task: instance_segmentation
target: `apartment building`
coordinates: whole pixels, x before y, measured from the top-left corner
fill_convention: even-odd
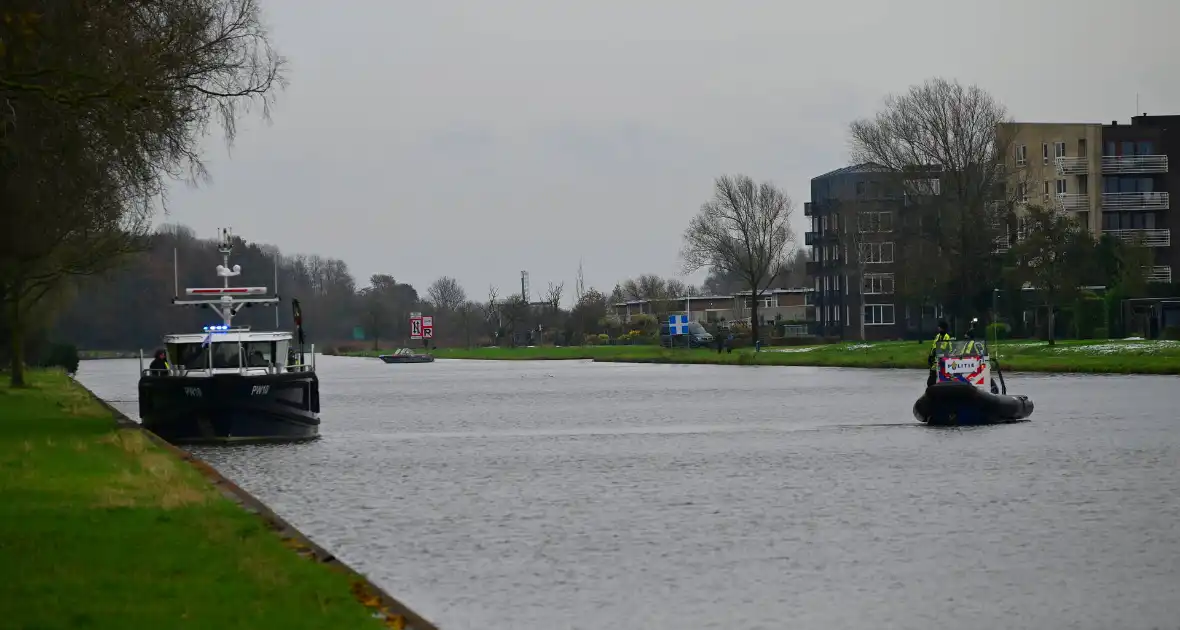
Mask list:
[[[804,215],[811,220],[810,230],[805,233],[805,245],[810,249],[806,272],[814,290],[814,317],[812,335],[858,338],[862,317],[865,324],[865,336],[869,339],[889,339],[904,336],[905,324],[895,293],[898,283],[896,225],[903,198],[890,188],[897,180],[891,171],[877,164],[865,163],[834,170],[811,179],[811,201],[804,203]],[[865,299],[862,310],[856,282],[863,282]],[[857,245],[864,256],[857,261]]]
[[[1169,167],[1169,157],[1172,151],[1180,152],[1180,116],[1144,116],[1132,117],[1130,124],[1066,123],[1021,122],[1001,125],[1000,133],[1011,148],[1009,163],[1019,198],[1028,203],[1037,203],[1075,215],[1096,235],[1107,233],[1128,241],[1140,243],[1153,251],[1154,263],[1147,271],[1149,281],[1172,283],[1172,271],[1180,262],[1171,241],[1170,190],[1180,188],[1180,182]]]

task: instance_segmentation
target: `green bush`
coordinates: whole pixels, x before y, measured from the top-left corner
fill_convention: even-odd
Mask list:
[[[62,367],[67,373],[72,374],[77,373],[80,362],[79,354],[77,348],[72,344],[65,344],[53,343],[49,347],[39,362],[39,367]]]

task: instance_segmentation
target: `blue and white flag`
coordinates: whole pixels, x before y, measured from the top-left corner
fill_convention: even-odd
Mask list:
[[[211,343],[213,336],[212,332],[208,332],[206,336],[202,342],[201,347],[207,347]]]

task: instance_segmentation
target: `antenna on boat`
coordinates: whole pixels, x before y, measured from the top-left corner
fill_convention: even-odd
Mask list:
[[[185,300],[173,299],[174,305],[189,306],[205,306],[217,312],[222,318],[226,328],[230,328],[232,319],[242,307],[257,304],[277,305],[281,301],[277,296],[268,298],[236,298],[233,296],[243,296],[266,295],[267,287],[229,287],[229,278],[241,275],[241,265],[229,266],[229,257],[233,248],[231,231],[226,228],[219,230],[222,239],[218,245],[218,251],[223,255],[223,264],[217,266],[216,271],[223,280],[223,286],[212,288],[186,288],[186,296],[219,296],[211,300]]]
[[[274,258],[274,287],[275,297],[279,300],[278,281],[278,255],[276,251]],[[276,304],[275,313],[275,326],[276,330],[280,327],[279,310]]]

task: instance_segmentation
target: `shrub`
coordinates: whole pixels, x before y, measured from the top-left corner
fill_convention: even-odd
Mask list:
[[[76,374],[78,370],[80,362],[79,354],[77,348],[72,344],[65,344],[53,343],[49,347],[39,362],[40,367],[60,367],[70,374]]]

